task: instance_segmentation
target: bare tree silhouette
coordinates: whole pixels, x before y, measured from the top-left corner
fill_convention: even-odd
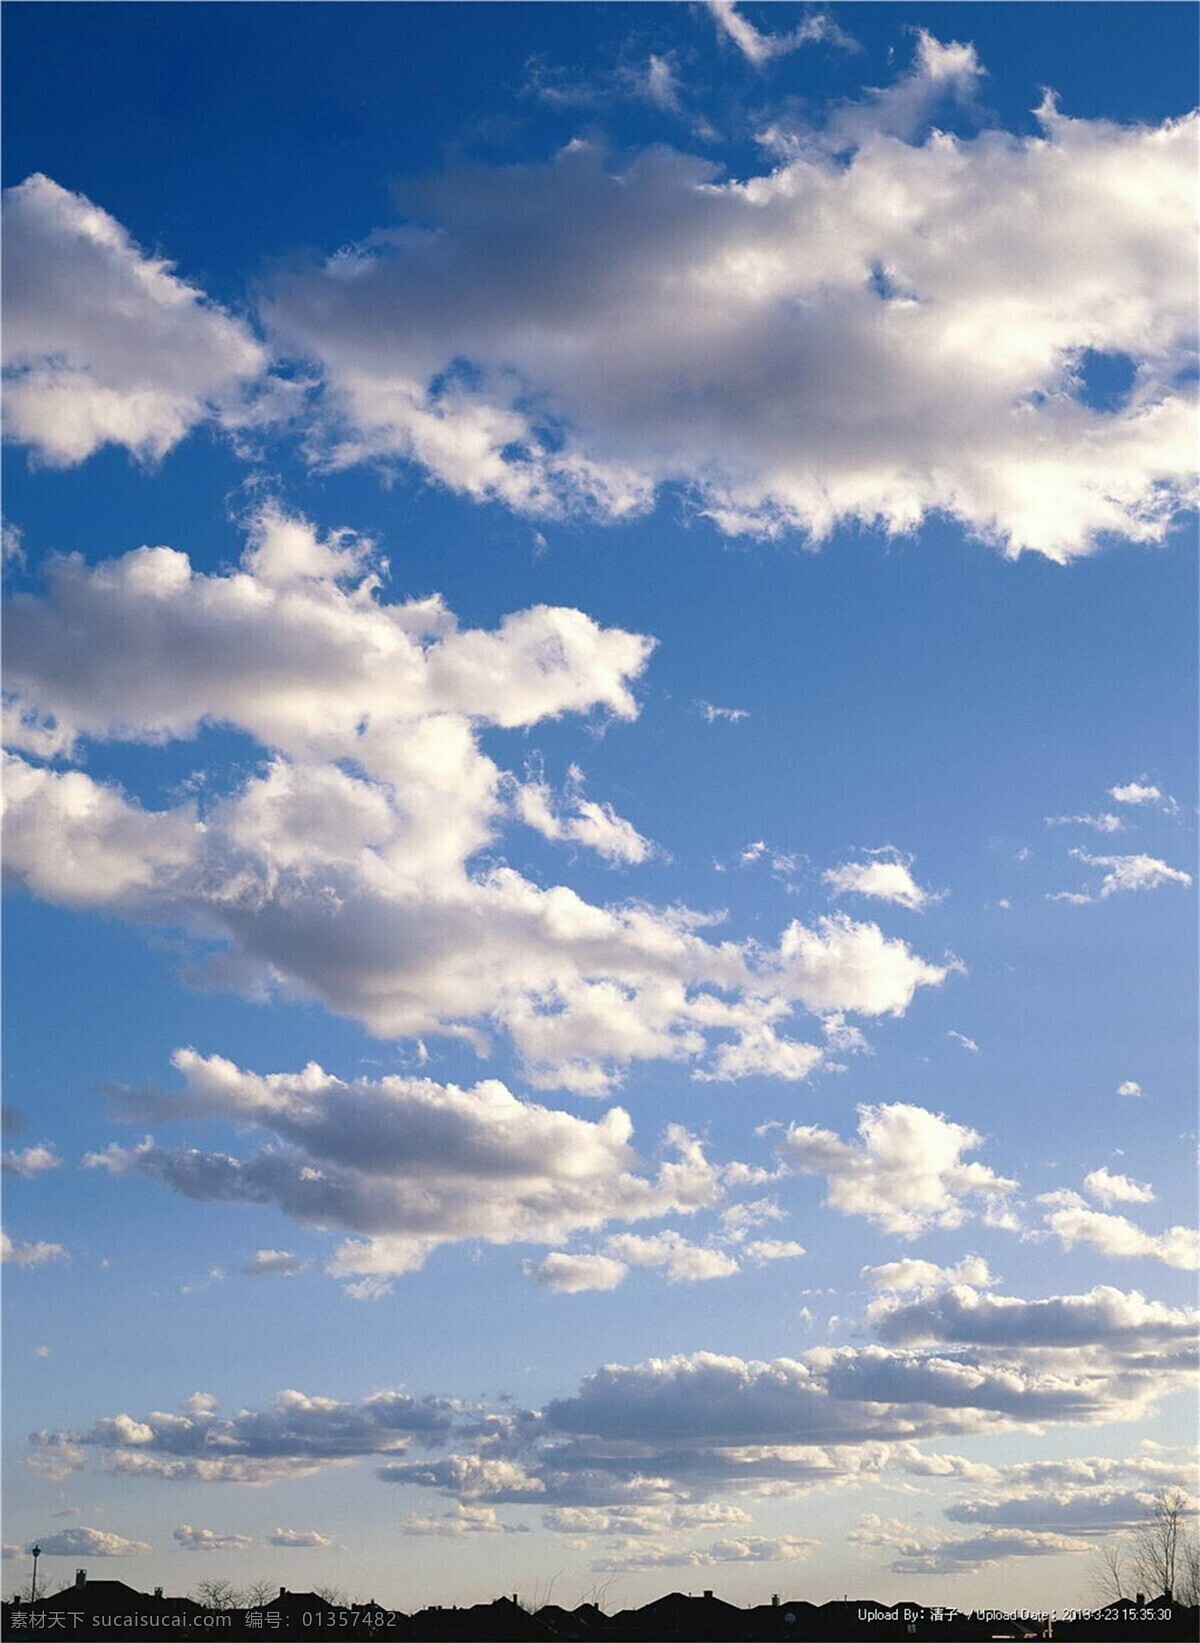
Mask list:
[[[1160,1489],[1153,1499],[1145,1521],[1125,1534],[1098,1547],[1094,1557],[1091,1588],[1102,1602],[1126,1601],[1140,1591],[1147,1599],[1167,1595],[1188,1606],[1200,1603],[1200,1537],[1197,1533],[1195,1504],[1182,1489]]]

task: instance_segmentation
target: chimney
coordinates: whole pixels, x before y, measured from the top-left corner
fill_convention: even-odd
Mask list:
[[[771,1600],[771,1607],[778,1607],[780,1603],[780,1599],[779,1594],[773,1594]]]
[[[1138,1592],[1135,1598],[1135,1603],[1138,1608],[1141,1608],[1145,1606],[1145,1594]]]
[[[703,1593],[704,1599],[713,1599],[713,1591],[710,1589],[706,1589]]]
[[[518,1594],[513,1592],[512,1597],[512,1602],[514,1606],[519,1606]]]
[[[86,1569],[77,1569],[75,1577],[75,1586],[77,1589],[85,1586],[87,1579],[87,1573]]]
[[[279,1597],[282,1598],[287,1595],[287,1588],[281,1585],[279,1592]]]
[[[160,1586],[155,1586],[153,1595],[155,1599],[161,1601],[163,1597],[163,1588]]]

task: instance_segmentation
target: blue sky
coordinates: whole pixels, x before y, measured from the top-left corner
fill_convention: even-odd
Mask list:
[[[1196,17],[1186,7],[130,6],[10,8],[6,21],[7,728],[5,1113],[7,1585],[37,1537],[57,1578],[81,1563],[179,1591],[206,1577],[339,1586],[407,1608],[515,1589],[571,1601],[610,1582],[610,1606],[712,1585],[732,1601],[842,1594],[1075,1604],[1086,1593],[1094,1548],[1138,1521],[1156,1489],[1188,1484],[1194,1223],[1194,265],[1190,258]]]

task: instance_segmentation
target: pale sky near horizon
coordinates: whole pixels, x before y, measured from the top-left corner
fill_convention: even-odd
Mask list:
[[[665,1591],[1072,1606],[1086,1599],[1096,1547],[1142,1519],[1157,1489],[1195,1484],[1195,11],[1180,5],[714,5],[9,6],[5,98],[5,1575],[14,1590],[36,1538],[51,1587],[76,1569],[182,1592],[206,1578],[339,1588],[404,1608],[497,1596],[638,1605]]]

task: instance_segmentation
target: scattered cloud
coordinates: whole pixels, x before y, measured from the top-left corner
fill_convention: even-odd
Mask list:
[[[658,146],[625,160],[580,137],[546,161],[492,169],[457,166],[403,190],[402,208],[432,231],[385,226],[320,262],[278,274],[264,298],[264,321],[282,351],[322,374],[324,388],[307,449],[320,468],[416,466],[462,497],[498,501],[530,518],[627,519],[651,508],[662,486],[683,486],[695,508],[728,536],[825,538],[850,521],[900,534],[940,511],[1010,555],[1031,550],[1065,563],[1115,533],[1137,542],[1162,541],[1191,496],[1193,410],[1182,374],[1194,325],[1191,267],[1181,248],[1190,229],[1193,121],[1134,126],[1066,116],[1048,96],[1029,136],[988,125],[971,138],[946,133],[943,107],[974,105],[983,70],[972,46],[917,33],[914,62],[890,84],[811,122],[762,131],[763,170],[731,179],[706,159]],[[1128,357],[1135,385],[1115,409],[1091,406],[1082,380],[1088,352]],[[732,6],[717,21],[760,64],[796,38],[761,34]],[[812,16],[800,32],[830,38],[829,22]]]
[[[1118,1086],[1116,1092],[1119,1097],[1142,1097],[1145,1093],[1139,1083],[1133,1080],[1124,1080]]]
[[[16,1243],[6,1231],[0,1231],[0,1262],[20,1267],[35,1267],[51,1262],[69,1260],[68,1252],[62,1245],[52,1242],[34,1242]]]
[[[597,907],[561,884],[544,889],[495,858],[504,827],[519,821],[628,865],[646,858],[651,846],[607,805],[585,797],[575,769],[564,800],[501,770],[479,745],[487,726],[515,730],[574,713],[636,718],[634,686],[654,649],[649,637],[600,627],[580,611],[540,606],[508,616],[493,631],[463,629],[437,596],[385,604],[374,545],[343,529],[320,534],[308,521],[267,503],[248,522],[248,545],[237,571],[204,575],[172,548],[146,548],[90,567],[74,555],[51,563],[48,594],[10,600],[5,634],[11,740],[36,756],[71,757],[80,741],[160,742],[194,736],[205,722],[238,726],[270,751],[269,760],[231,793],[151,812],[79,769],[56,770],[10,754],[6,780],[5,855],[8,876],[47,900],[192,932],[201,950],[186,972],[193,985],[320,1000],[386,1038],[449,1034],[486,1053],[495,1032],[507,1032],[533,1085],[604,1095],[636,1059],[682,1059],[720,1078],[806,1076],[819,1058],[777,1030],[793,1012],[903,1015],[919,988],[940,985],[953,965],[931,963],[874,924],[838,917],[788,925],[776,946],[708,938],[716,915],[638,902]]]
[[[1107,812],[1099,814],[1087,814],[1063,815],[1044,818],[1046,825],[1053,826],[1084,825],[1103,833],[1113,833],[1124,830],[1126,824],[1115,814]]]
[[[608,1238],[605,1246],[606,1252],[629,1266],[662,1268],[670,1282],[695,1282],[730,1276],[739,1270],[738,1261],[728,1252],[717,1248],[690,1243],[676,1232],[668,1231],[648,1236],[623,1234]]]
[[[250,1259],[237,1269],[241,1276],[293,1276],[308,1270],[310,1262],[287,1251],[268,1249],[263,1249],[254,1252]]]
[[[398,1391],[381,1392],[357,1402],[345,1402],[289,1390],[279,1393],[266,1409],[241,1409],[234,1417],[222,1414],[213,1396],[195,1393],[179,1413],[156,1411],[138,1420],[124,1413],[97,1421],[91,1428],[76,1433],[38,1432],[31,1439],[33,1458],[49,1457],[59,1475],[82,1464],[89,1452],[101,1453],[109,1470],[117,1474],[199,1482],[262,1483],[289,1476],[302,1476],[354,1458],[401,1453],[414,1441],[427,1443],[447,1434],[458,1406],[441,1398],[418,1399]]]
[[[739,723],[744,721],[750,717],[749,710],[717,706],[704,700],[698,700],[695,704],[696,708],[702,715],[708,723],[722,722]]]
[[[1065,1248],[1069,1249],[1081,1244],[1113,1258],[1147,1257],[1179,1269],[1196,1270],[1200,1265],[1200,1237],[1194,1229],[1184,1226],[1174,1226],[1159,1234],[1150,1234],[1125,1218],[1090,1208],[1082,1196],[1070,1190],[1062,1190],[1041,1196],[1040,1202],[1047,1206],[1044,1216],[1045,1224]]]
[[[899,851],[888,849],[866,852],[871,859],[860,863],[849,863],[825,871],[821,876],[833,895],[852,894],[879,899],[916,911],[921,911],[942,897],[930,893],[917,884],[911,875],[912,858],[903,856]]]
[[[963,1283],[902,1306],[883,1300],[872,1303],[870,1317],[881,1338],[890,1344],[911,1347],[953,1342],[992,1347],[1079,1347],[1099,1344],[1115,1352],[1146,1352],[1193,1341],[1200,1327],[1200,1312],[1146,1300],[1137,1290],[1128,1293],[1103,1285],[1086,1294],[1059,1296],[1033,1301],[983,1293]]]
[[[624,1262],[602,1254],[574,1254],[554,1252],[539,1261],[527,1261],[524,1265],[525,1274],[542,1286],[559,1293],[575,1293],[615,1289],[627,1277],[628,1267]]]
[[[326,1269],[342,1279],[383,1279],[415,1270],[442,1244],[466,1241],[554,1243],[580,1230],[709,1208],[724,1196],[720,1173],[691,1134],[673,1124],[663,1136],[667,1155],[654,1176],[642,1173],[627,1112],[614,1106],[595,1122],[519,1099],[496,1079],[466,1089],[412,1076],[342,1081],[313,1064],[296,1074],[256,1075],[224,1059],[181,1049],[173,1058],[186,1083],[181,1095],[113,1090],[113,1098],[129,1118],[169,1121],[208,1119],[268,1133],[272,1143],[243,1159],[191,1148],[168,1150],[149,1139],[129,1149],[115,1144],[84,1159],[87,1167],[105,1169],[116,1177],[147,1176],[194,1200],[275,1205],[299,1224],[362,1234],[337,1245]],[[277,1270],[286,1252],[267,1251],[259,1270]],[[563,1278],[563,1267],[552,1263],[545,1276]]]
[[[160,459],[199,423],[235,410],[247,387],[264,373],[268,354],[248,327],[177,276],[168,262],[145,254],[116,220],[86,198],[37,173],[4,194],[6,313],[4,359],[7,436],[29,446],[39,461],[58,468],[78,464],[108,443],[121,445],[145,461]]]
[[[277,1527],[267,1538],[267,1545],[288,1549],[318,1549],[327,1548],[333,1545],[332,1539],[314,1530],[291,1530]]]
[[[1060,892],[1050,895],[1048,899],[1083,905],[1108,898],[1119,892],[1153,890],[1170,883],[1190,886],[1194,880],[1188,872],[1170,866],[1159,859],[1143,854],[1119,856],[1093,856],[1080,849],[1072,849],[1071,855],[1089,865],[1107,868],[1097,887],[1080,892]]]
[[[50,1143],[40,1143],[18,1151],[5,1151],[0,1166],[3,1174],[29,1179],[61,1166],[62,1161]]]
[[[761,70],[771,61],[790,54],[805,44],[822,42],[836,45],[847,50],[859,49],[853,39],[838,27],[826,12],[811,11],[796,28],[785,34],[765,33],[757,28],[739,11],[735,0],[706,0],[707,8],[715,22],[719,33],[729,40],[753,67]]]
[[[1116,1202],[1145,1203],[1154,1201],[1155,1193],[1148,1184],[1138,1183],[1123,1175],[1110,1173],[1106,1166],[1090,1172],[1084,1179],[1084,1189],[1086,1193],[1106,1206]]]
[[[1148,806],[1161,809],[1172,815],[1178,811],[1177,801],[1158,786],[1150,782],[1145,775],[1138,779],[1124,784],[1117,784],[1109,789],[1109,795],[1118,803],[1134,806]]]
[[[962,1048],[972,1053],[979,1054],[979,1045],[975,1040],[953,1029],[947,1032],[946,1036],[960,1044]]]
[[[123,1537],[118,1534],[100,1529],[82,1526],[65,1530],[53,1535],[41,1537],[39,1543],[44,1554],[50,1556],[77,1557],[123,1557],[150,1554],[153,1548],[146,1543]]]
[[[918,1106],[899,1104],[858,1107],[858,1142],[846,1142],[831,1131],[814,1126],[792,1125],[779,1145],[780,1156],[800,1173],[825,1176],[828,1186],[827,1204],[845,1214],[860,1215],[877,1222],[885,1231],[911,1238],[933,1227],[960,1226],[971,1214],[966,1201],[975,1197],[994,1203],[1015,1190],[1016,1182],[999,1176],[981,1163],[963,1161],[963,1153],[981,1146],[984,1138],[977,1132]]]
[[[776,1537],[744,1536],[719,1540],[700,1548],[653,1546],[623,1554],[605,1556],[594,1562],[593,1567],[602,1572],[630,1571],[639,1569],[708,1567],[728,1563],[791,1562],[806,1558],[821,1542],[789,1535]]]
[[[943,1267],[923,1259],[909,1258],[862,1269],[861,1277],[876,1291],[892,1294],[933,1290],[943,1286],[969,1285],[976,1289],[988,1288],[998,1281],[991,1275],[986,1261],[977,1255],[967,1255],[953,1267]]]
[[[254,1545],[253,1536],[236,1533],[221,1534],[210,1529],[181,1524],[173,1530],[173,1539],[181,1550],[194,1552],[229,1551],[243,1551]]]

